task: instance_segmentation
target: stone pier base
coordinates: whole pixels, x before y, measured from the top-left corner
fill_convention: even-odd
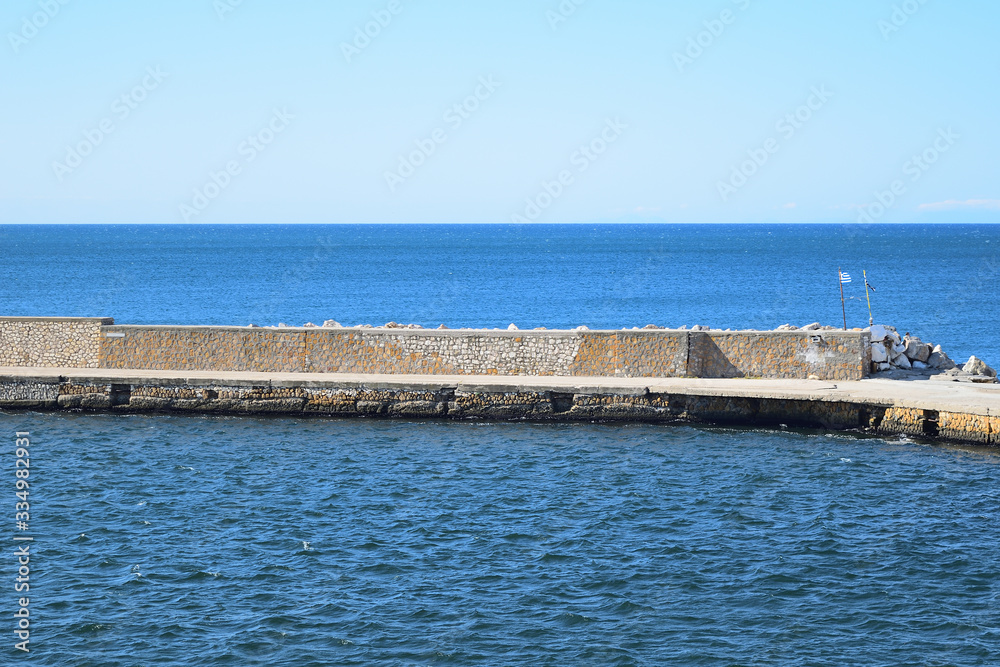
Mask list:
[[[717,380],[586,378],[518,378],[219,373],[175,373],[144,371],[72,371],[65,369],[7,369],[0,369],[0,410],[70,410],[121,413],[173,413],[398,418],[415,419],[581,421],[725,424],[747,426],[784,426],[856,431],[882,435],[901,435],[992,445],[1000,444],[1000,388],[937,382],[914,383],[873,380],[837,383],[769,380]]]

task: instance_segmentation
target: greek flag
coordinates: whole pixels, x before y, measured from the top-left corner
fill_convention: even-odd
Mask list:
[[[840,273],[841,283],[844,284],[851,283],[852,281],[850,274],[842,272]]]

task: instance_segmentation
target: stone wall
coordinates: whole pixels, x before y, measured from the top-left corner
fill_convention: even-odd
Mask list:
[[[111,318],[0,318],[0,366],[317,373],[525,376],[702,377],[818,378],[832,380],[853,380],[868,376],[872,346],[867,333],[831,331],[749,332],[643,330],[619,331],[516,331],[281,328],[143,326],[115,326]]]
[[[0,366],[23,367],[49,367],[98,368],[100,363],[100,334],[102,326],[113,324],[113,318],[37,318],[7,317],[0,319]]]
[[[812,331],[788,335],[792,332],[718,332],[692,333],[690,362],[687,373],[693,377],[718,378],[754,377],[784,379],[804,378],[815,375],[823,379],[859,379],[867,376],[870,365],[871,351],[869,338],[852,332]]]
[[[247,328],[143,326],[106,326],[101,329],[100,367],[114,369],[195,370],[332,373],[526,376],[717,377],[805,378],[814,375],[822,379],[849,380],[866,377],[870,364],[870,342],[863,332],[698,332],[655,330],[633,331],[529,331]]]

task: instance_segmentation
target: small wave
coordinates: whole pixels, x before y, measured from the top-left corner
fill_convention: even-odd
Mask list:
[[[559,615],[558,619],[560,623],[569,626],[574,626],[596,622],[597,619],[570,612],[566,612]]]

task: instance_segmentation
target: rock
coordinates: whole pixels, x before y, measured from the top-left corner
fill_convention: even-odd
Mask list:
[[[248,324],[248,328],[262,328],[258,325],[254,324],[250,324],[249,326]]]
[[[511,323],[508,327],[507,329],[513,331],[519,330],[519,328],[513,323]]]
[[[888,352],[883,343],[879,342],[872,343],[872,361],[876,363],[883,363],[889,360]]]
[[[820,380],[820,377],[814,374],[810,374],[807,378],[809,380]]]
[[[424,328],[423,326],[416,324],[410,324],[405,326],[405,328],[411,330],[420,330]]]
[[[708,331],[711,329],[707,326],[699,325],[694,325],[691,329],[691,331],[699,332],[704,331]]]
[[[687,331],[688,329],[687,325],[683,325],[676,330],[678,331]]]
[[[323,328],[343,328],[341,324],[334,320],[327,320],[322,324]]]
[[[303,328],[318,328],[316,327],[318,326],[311,322],[308,322],[303,325]]]
[[[776,331],[793,331],[798,330],[798,327],[789,324],[785,324],[778,327],[777,327]]]
[[[956,364],[943,352],[934,350],[928,359],[927,363],[929,367],[940,370],[948,370],[956,368]],[[935,349],[939,351],[940,345],[939,347]]]
[[[450,328],[443,324],[442,324],[437,328],[440,330],[446,330]]]
[[[280,328],[288,328],[288,326],[286,323],[282,322],[281,322],[277,325],[279,329]]]
[[[909,359],[904,355],[899,355],[898,357],[894,358],[892,363],[896,366],[900,368],[908,370],[912,368],[912,365]]]
[[[578,331],[588,331],[590,330],[589,327],[585,326],[586,325],[583,325],[576,327],[577,332]]]
[[[963,367],[964,372],[971,375],[991,377],[996,378],[997,374],[995,370],[973,355]]]
[[[663,328],[653,324],[649,324],[642,328],[648,330],[658,330]]]
[[[909,337],[904,340],[904,354],[911,360],[926,362],[931,353],[931,346],[924,344],[918,337]]]
[[[822,325],[818,322],[815,322],[802,327],[802,330],[807,331],[813,331],[822,329]]]
[[[870,328],[870,332],[872,341],[883,341],[889,333],[884,325],[875,325]]]
[[[916,360],[912,362],[912,368],[919,370],[925,370],[929,367],[927,363]]]
[[[886,362],[882,363],[877,364],[877,367],[880,372],[888,371],[891,370],[892,366],[890,363]]]
[[[383,328],[390,329],[395,329],[404,328],[399,324],[393,321],[386,323]]]

